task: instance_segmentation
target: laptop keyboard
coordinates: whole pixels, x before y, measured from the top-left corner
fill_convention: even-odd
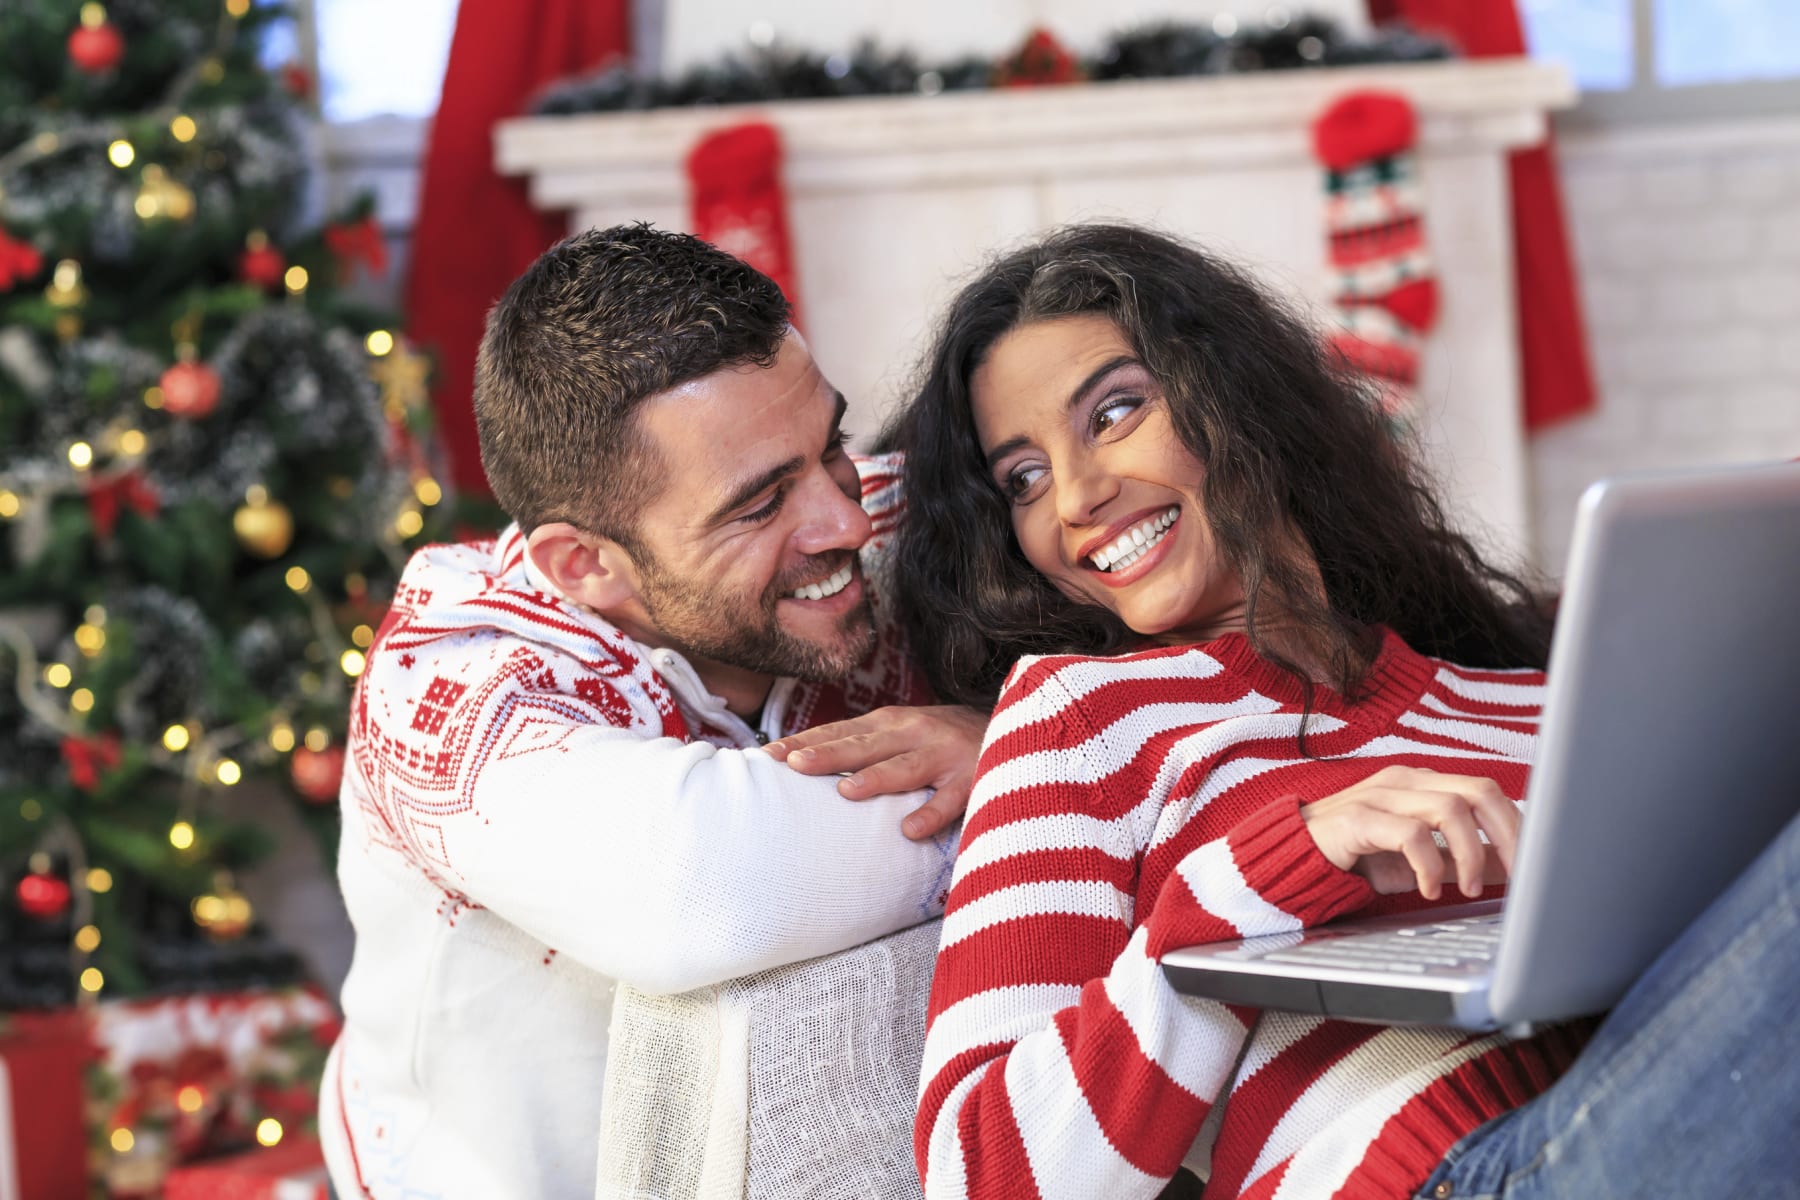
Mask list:
[[[1501,918],[1498,913],[1454,919],[1429,925],[1324,938],[1260,956],[1266,961],[1303,965],[1361,969],[1406,974],[1423,974],[1436,969],[1484,965],[1492,961],[1498,944]]]

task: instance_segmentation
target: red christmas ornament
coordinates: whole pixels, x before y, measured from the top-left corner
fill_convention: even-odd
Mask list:
[[[42,268],[42,257],[35,247],[28,243],[11,239],[0,228],[0,293],[9,290],[16,284],[35,276]]]
[[[294,750],[291,762],[291,777],[295,787],[309,801],[319,804],[327,803],[337,797],[342,779],[345,761],[345,752],[341,746],[328,746],[325,750],[316,751],[303,747]]]
[[[123,509],[128,508],[144,517],[155,516],[160,509],[160,495],[140,471],[132,470],[114,477],[96,476],[90,478],[85,490],[91,521],[102,540],[109,539],[116,529],[118,519]]]
[[[82,790],[91,792],[96,789],[103,773],[117,767],[122,760],[121,743],[114,733],[88,737],[67,737],[62,740],[61,749],[72,782]]]
[[[238,260],[240,278],[252,285],[266,290],[282,284],[288,263],[278,248],[270,244],[266,236],[259,233],[253,233],[247,240],[245,249]]]
[[[1011,88],[1067,84],[1081,81],[1084,76],[1077,58],[1052,34],[1042,28],[1033,31],[1014,54],[996,64],[993,75],[993,86]]]
[[[305,68],[295,63],[289,63],[281,68],[279,73],[282,84],[290,94],[299,99],[307,99],[312,95],[314,83],[312,74]]]
[[[68,882],[47,873],[31,873],[21,879],[15,889],[16,902],[22,911],[39,920],[48,920],[61,916],[69,907],[71,892]]]
[[[174,416],[185,419],[201,419],[213,412],[217,405],[221,387],[218,374],[203,362],[176,362],[161,375],[160,385],[163,395],[163,408]]]
[[[124,39],[116,27],[109,23],[102,21],[93,25],[84,24],[71,33],[67,45],[69,57],[76,67],[89,74],[102,74],[117,65],[124,53]]]

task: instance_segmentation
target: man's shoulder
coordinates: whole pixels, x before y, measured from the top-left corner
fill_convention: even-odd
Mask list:
[[[647,736],[685,736],[686,731],[665,685],[634,643],[609,622],[533,585],[524,568],[523,540],[515,525],[492,540],[426,546],[415,553],[403,573],[391,609],[371,649],[364,677],[365,689],[414,702],[428,694],[463,697],[477,691],[526,692],[571,700],[566,716],[571,723],[596,722],[643,730]]]

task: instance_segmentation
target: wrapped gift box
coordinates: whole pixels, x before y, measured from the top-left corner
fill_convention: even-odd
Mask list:
[[[166,1177],[163,1200],[331,1200],[320,1144],[315,1137],[286,1138],[277,1146],[225,1159],[176,1168]]]

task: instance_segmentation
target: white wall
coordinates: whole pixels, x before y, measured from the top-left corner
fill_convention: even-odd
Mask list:
[[[1800,456],[1800,117],[1765,118],[1620,127],[1570,133],[1559,146],[1565,197],[1601,398],[1596,414],[1545,430],[1531,444],[1537,551],[1540,564],[1558,571],[1566,554],[1575,501],[1589,481],[1618,471]]]

